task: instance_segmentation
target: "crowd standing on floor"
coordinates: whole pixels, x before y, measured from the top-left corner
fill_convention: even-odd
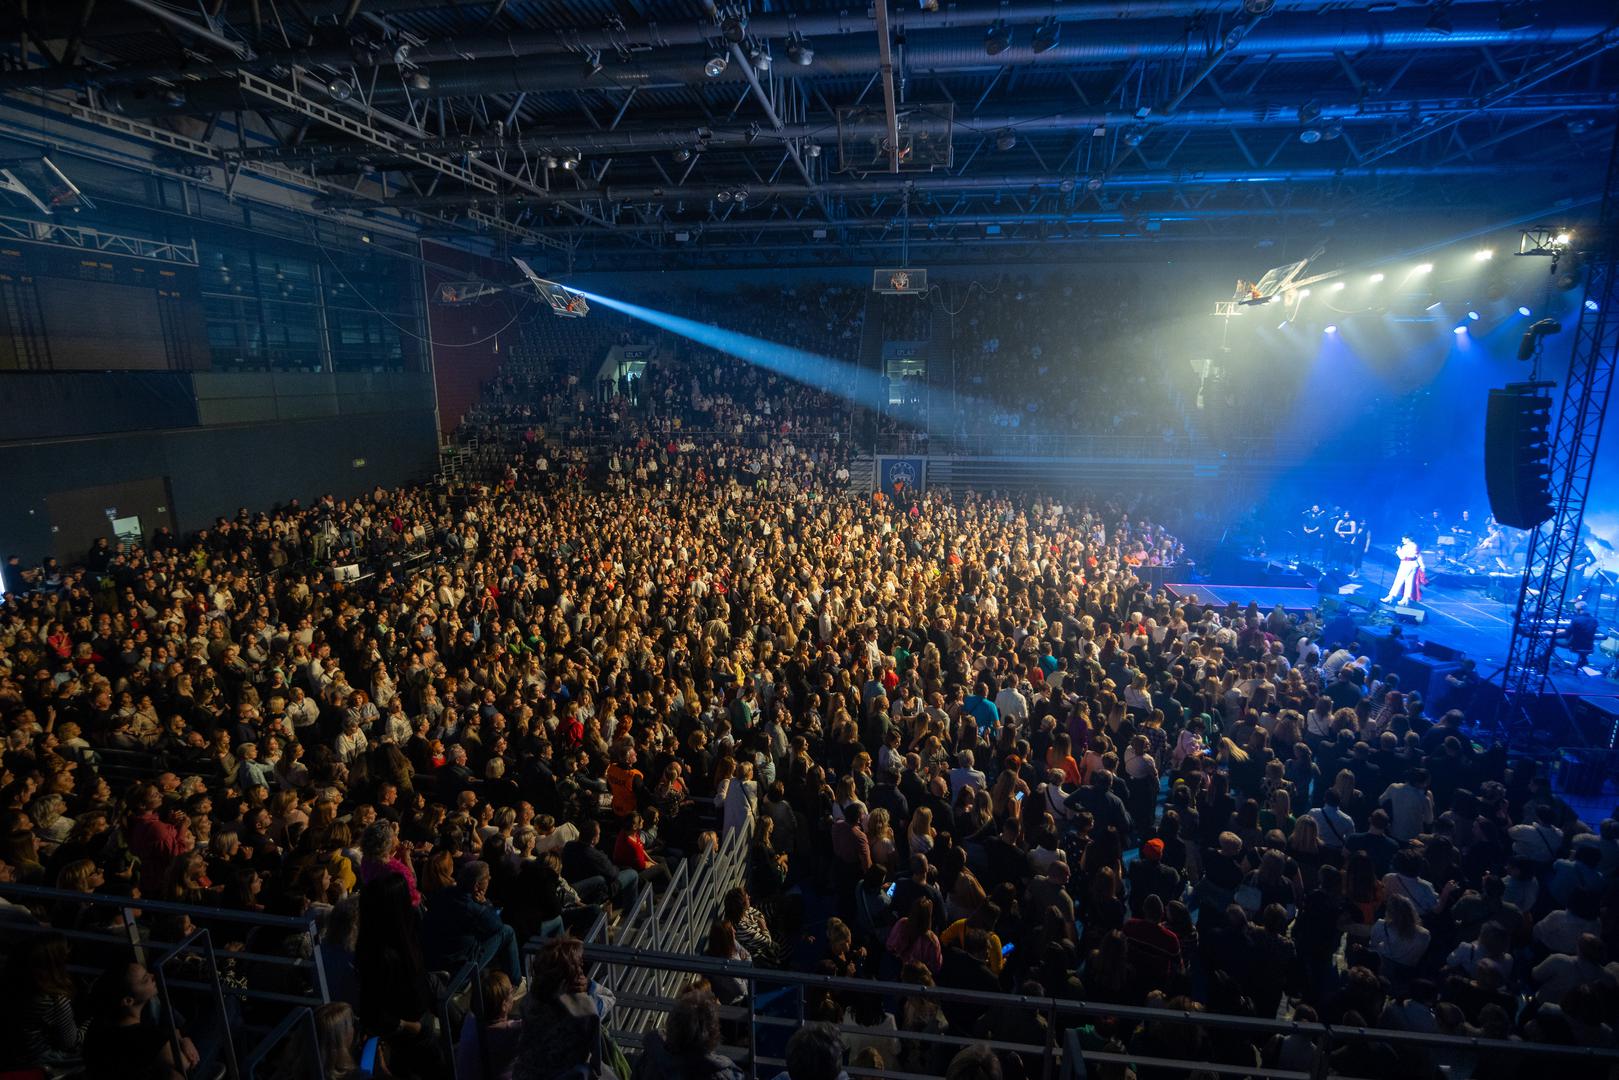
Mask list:
[[[668,884],[678,863],[746,829],[750,864],[704,939],[708,955],[769,968],[1167,1010],[1163,1022],[1089,1016],[1079,1031],[1048,1032],[1041,1014],[870,994],[812,993],[788,1055],[791,1080],[832,1079],[844,1068],[1016,1077],[1040,1072],[1039,1058],[930,1041],[928,1035],[1100,1050],[1371,1076],[1517,1076],[1545,1065],[1511,1053],[1458,1058],[1405,1041],[1315,1041],[1186,1023],[1179,1010],[1611,1048],[1618,1017],[1619,822],[1581,823],[1531,763],[1471,737],[1465,700],[1422,701],[1352,638],[1282,612],[1182,605],[1146,587],[1135,571],[1185,558],[1148,506],[1040,498],[848,495],[840,443],[642,429],[591,453],[527,432],[497,483],[384,491],[240,514],[183,539],[160,531],[143,550],[97,544],[77,566],[10,564],[0,614],[0,881],[66,889],[84,900],[5,901],[7,1066],[84,1067],[91,1078],[203,1076],[220,1055],[220,1023],[178,998],[180,1041],[169,1041],[150,969],[68,935],[112,929],[169,942],[205,926],[221,956],[297,950],[300,939],[209,916],[210,909],[315,917],[333,1002],[318,1013],[329,1076],[351,1077],[372,1038],[393,1076],[449,1076],[436,1006],[446,972],[485,963],[481,999],[454,1041],[460,1077],[736,1076],[724,1007],[746,1002],[746,979],[696,980],[637,1061],[602,1035],[612,996],[588,980],[576,935]],[[140,912],[141,899],[198,905],[190,915]],[[366,568],[362,581],[334,581],[332,566]],[[544,939],[531,968],[520,947]]]

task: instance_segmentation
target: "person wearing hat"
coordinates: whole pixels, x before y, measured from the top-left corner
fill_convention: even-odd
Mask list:
[[[1128,866],[1128,874],[1131,913],[1138,917],[1142,915],[1146,899],[1150,896],[1158,898],[1162,905],[1181,898],[1184,884],[1180,871],[1163,863],[1164,841],[1153,837],[1141,845],[1139,858]]]

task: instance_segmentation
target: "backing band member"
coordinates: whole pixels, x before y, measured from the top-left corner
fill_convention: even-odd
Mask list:
[[[1396,552],[1400,560],[1399,570],[1387,595],[1381,600],[1384,604],[1394,600],[1396,593],[1400,594],[1400,603],[1408,605],[1412,602],[1413,594],[1420,600],[1420,586],[1419,577],[1423,568],[1423,561],[1417,543],[1408,534],[1402,538]]]
[[[1334,524],[1335,548],[1333,562],[1340,566],[1353,566],[1358,528],[1357,523],[1351,514],[1346,509]]]
[[[1303,514],[1302,525],[1304,555],[1312,555],[1324,552],[1326,540],[1325,531],[1328,515],[1318,504],[1314,504]]]

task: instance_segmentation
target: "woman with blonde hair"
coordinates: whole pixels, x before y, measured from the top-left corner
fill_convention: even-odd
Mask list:
[[[935,844],[937,835],[932,820],[933,816],[931,808],[923,806],[913,810],[907,830],[907,839],[909,851],[913,854],[925,854],[931,851]]]
[[[870,811],[866,819],[865,828],[869,843],[872,861],[888,870],[893,870],[897,860],[897,848],[889,813],[885,808],[877,808]]]

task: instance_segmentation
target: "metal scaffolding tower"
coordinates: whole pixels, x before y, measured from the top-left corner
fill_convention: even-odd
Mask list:
[[[1546,690],[1557,629],[1565,615],[1587,499],[1619,353],[1619,179],[1619,140],[1617,136],[1609,160],[1599,224],[1592,242],[1576,244],[1586,261],[1587,282],[1560,407],[1551,432],[1550,472],[1553,515],[1533,530],[1518,598],[1507,662],[1500,675],[1508,709],[1524,719]]]

